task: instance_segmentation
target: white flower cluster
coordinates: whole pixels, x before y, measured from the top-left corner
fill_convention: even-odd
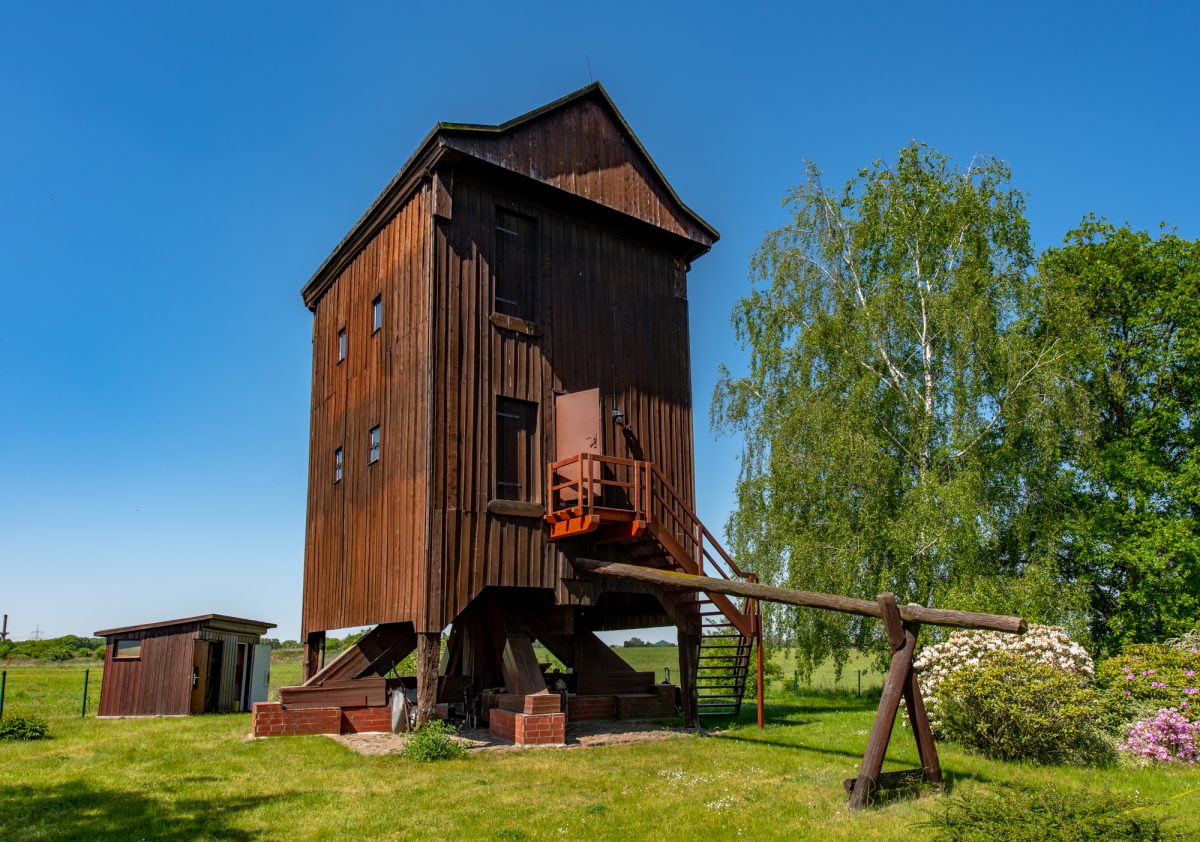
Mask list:
[[[1091,657],[1083,647],[1071,640],[1061,627],[1033,625],[1023,636],[991,631],[961,630],[953,632],[947,641],[924,648],[915,660],[914,665],[932,729],[936,732],[941,730],[940,712],[937,694],[939,685],[954,671],[962,667],[979,664],[981,656],[991,652],[1002,652],[1021,656],[1035,662],[1076,673],[1090,680],[1094,677],[1094,666]]]

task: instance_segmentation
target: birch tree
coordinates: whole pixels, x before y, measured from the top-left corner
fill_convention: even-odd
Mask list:
[[[1044,602],[1064,586],[1054,568],[1056,486],[1071,442],[1072,391],[1061,377],[1066,354],[1061,339],[1047,334],[1036,317],[1038,292],[1023,195],[1010,185],[1010,169],[1000,160],[977,156],[964,171],[928,146],[913,144],[901,150],[894,164],[876,162],[836,191],[826,188],[815,166],[785,200],[792,222],[767,234],[751,263],[752,289],[732,315],[737,337],[749,354],[748,372],[735,376],[723,367],[714,397],[713,428],[740,434],[744,443],[735,509],[727,528],[737,555],[770,583],[869,597],[886,590],[926,606],[954,593],[959,607],[1009,607],[1014,576],[1038,582]],[[876,626],[825,612],[799,612],[771,617],[775,630],[797,641],[802,669],[878,639]]]

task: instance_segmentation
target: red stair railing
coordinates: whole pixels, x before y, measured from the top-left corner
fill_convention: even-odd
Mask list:
[[[653,524],[669,533],[693,560],[699,575],[717,576],[729,580],[757,581],[756,575],[743,569],[734,561],[657,466],[650,461],[625,459],[588,452],[581,453],[549,464],[547,478],[549,521],[556,522],[568,519],[596,516],[595,528],[605,521],[629,521]],[[743,611],[758,626],[756,600],[747,600]]]

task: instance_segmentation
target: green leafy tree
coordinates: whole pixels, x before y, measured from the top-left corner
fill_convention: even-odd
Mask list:
[[[826,189],[815,166],[784,202],[794,215],[789,224],[768,234],[752,261],[753,290],[735,309],[733,324],[749,358],[749,371],[738,377],[723,369],[714,397],[714,428],[740,433],[744,444],[736,510],[727,526],[733,548],[766,582],[869,597],[889,589],[903,600],[935,605],[953,593],[954,607],[1006,609],[1020,604],[1034,620],[1060,620],[1073,604],[1057,570],[1059,468],[1071,445],[1075,395],[1061,376],[1068,350],[1033,318],[1040,300],[1022,194],[1010,186],[1010,170],[998,159],[978,158],[963,172],[929,146],[911,144],[892,166],[878,161],[836,192]],[[772,614],[775,636],[795,637],[802,672],[831,655],[841,664],[849,647],[880,641],[879,625],[820,610]],[[1042,570],[1035,592],[998,584],[1022,579],[1032,569]]]
[[[1080,495],[1071,556],[1076,577],[1090,583],[1095,637],[1112,650],[1127,642],[1149,642],[1184,633],[1197,626],[1200,610],[1200,418],[1200,241],[1186,241],[1167,229],[1157,238],[1091,217],[1067,235],[1064,247],[1046,252],[1040,265],[1058,332],[1078,331],[1077,380],[1083,384],[1098,428],[1094,444],[1074,466]]]

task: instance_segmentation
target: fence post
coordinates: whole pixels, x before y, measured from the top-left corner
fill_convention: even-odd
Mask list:
[[[6,680],[6,670],[4,671],[0,671],[0,720],[3,717],[4,699]]]
[[[85,669],[83,688],[83,693],[81,709],[81,718],[85,717],[86,713],[88,692],[88,685],[90,669]]]

